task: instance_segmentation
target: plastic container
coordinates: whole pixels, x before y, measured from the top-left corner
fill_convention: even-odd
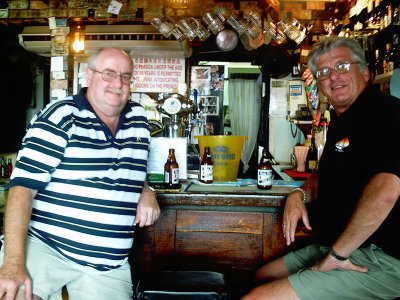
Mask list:
[[[212,135],[208,136],[195,136],[195,138],[198,138],[198,142],[200,150],[200,157],[203,157],[204,147],[209,145],[212,156],[214,164],[214,173],[213,177],[214,181],[219,182],[236,182],[241,154],[242,149],[244,141],[248,137],[240,136]]]

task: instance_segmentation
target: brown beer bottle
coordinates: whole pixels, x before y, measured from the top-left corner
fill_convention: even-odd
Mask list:
[[[264,190],[271,189],[272,187],[272,167],[268,158],[267,151],[266,149],[263,149],[262,156],[259,164],[258,165],[257,184],[257,188],[260,189]]]
[[[171,148],[170,150],[169,148],[169,153],[166,164],[165,163],[164,170],[164,181],[167,185],[171,186],[179,183],[179,167],[175,157],[175,152],[173,148]]]
[[[199,181],[203,183],[212,183],[213,181],[213,164],[212,157],[210,153],[210,147],[206,146],[205,146],[203,155],[202,160],[200,164],[200,168]]]

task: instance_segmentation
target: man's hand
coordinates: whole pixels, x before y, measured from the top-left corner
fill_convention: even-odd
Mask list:
[[[368,268],[361,266],[353,264],[349,259],[342,261],[335,259],[332,255],[328,254],[327,256],[312,267],[309,269],[314,271],[325,272],[330,271],[336,269],[344,269],[348,270],[361,272],[365,273],[368,272]]]
[[[308,230],[312,229],[310,225],[307,211],[305,205],[302,201],[303,194],[299,190],[290,194],[287,198],[284,210],[283,217],[283,233],[286,240],[286,244],[289,245],[294,242],[295,238],[295,233],[298,221],[301,219]]]
[[[136,218],[135,223],[139,225],[139,227],[148,226],[153,224],[158,218],[160,214],[160,209],[157,201],[155,192],[152,191],[146,188],[144,188],[140,197],[137,207]]]
[[[25,289],[25,300],[32,300],[32,295],[31,280],[26,271],[24,266],[12,264],[8,264],[4,263],[0,270],[0,299],[7,300],[14,300],[21,286],[24,285]]]

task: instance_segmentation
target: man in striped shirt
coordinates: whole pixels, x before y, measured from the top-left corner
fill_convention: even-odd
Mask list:
[[[154,192],[144,186],[145,181],[150,139],[149,127],[143,107],[129,100],[133,66],[131,57],[124,51],[114,48],[103,48],[90,58],[86,72],[88,88],[82,89],[78,95],[53,102],[34,117],[24,138],[10,182],[10,189],[5,217],[4,242],[0,258],[0,298],[7,299],[59,299],[62,287],[66,284],[70,300],[95,299],[131,299],[133,294],[128,255],[132,245],[135,225],[144,226],[153,224],[160,212]]]

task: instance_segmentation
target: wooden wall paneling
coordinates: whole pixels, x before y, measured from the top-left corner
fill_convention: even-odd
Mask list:
[[[213,270],[225,273],[228,270],[233,266],[244,269],[253,268],[261,263],[262,257],[262,236],[254,234],[206,232],[187,232],[177,231],[176,236],[176,245],[177,263],[180,268],[188,269],[207,270]]]
[[[170,269],[174,268],[175,264],[175,241],[176,219],[176,210],[162,210],[160,217],[155,223],[154,240],[154,261],[156,269]]]
[[[177,217],[176,230],[184,232],[219,232],[238,233],[257,234],[261,235],[263,230],[263,217],[262,213],[229,212],[219,211],[204,211],[182,210],[177,211]]]
[[[282,225],[282,214],[274,213],[264,213],[263,230],[263,262],[265,263],[266,261],[279,256],[283,254],[285,246],[285,241],[283,236]]]

